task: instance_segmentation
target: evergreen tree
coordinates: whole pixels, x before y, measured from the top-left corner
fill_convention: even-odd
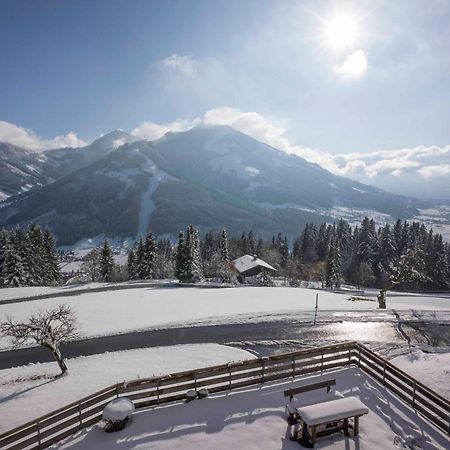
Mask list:
[[[358,253],[359,261],[370,264],[373,262],[374,252],[374,243],[375,237],[374,222],[367,217],[365,217],[361,224],[361,227],[359,233],[359,244]]]
[[[176,257],[175,274],[176,278],[180,280],[180,281],[184,281],[185,277],[186,269],[186,259],[185,240],[184,235],[182,231],[180,231],[176,251]]]
[[[145,251],[145,246],[142,237],[139,240],[136,251],[135,257],[136,275],[138,279],[144,279],[146,275]]]
[[[8,234],[6,230],[0,230],[0,286],[1,288],[4,284],[5,268],[4,268],[6,253],[6,249],[8,241]]]
[[[133,280],[137,278],[136,262],[136,258],[135,253],[133,249],[132,248],[129,252],[127,262],[128,275],[130,280]]]
[[[144,246],[145,247],[144,256],[142,264],[142,279],[151,279],[155,278],[157,249],[156,242],[154,236],[150,230],[146,238]]]
[[[9,287],[20,287],[28,285],[29,279],[26,273],[26,270],[23,264],[21,257],[14,246],[9,243],[6,247],[4,265],[4,269],[3,282],[4,286]]]
[[[44,232],[43,239],[43,250],[44,258],[45,276],[46,284],[54,284],[59,282],[61,276],[60,271],[57,252],[53,236],[47,227]]]
[[[29,265],[28,269],[32,285],[37,286],[46,285],[48,281],[46,271],[46,258],[43,240],[43,235],[40,227],[35,224],[31,224],[24,238],[29,246]]]
[[[340,259],[339,242],[336,231],[334,225],[330,245],[330,249],[328,253],[327,259],[326,276],[326,285],[330,288],[339,287],[341,283],[341,268]]]
[[[196,228],[191,224],[187,229],[186,235],[186,239],[184,247],[184,251],[186,268],[184,275],[184,281],[195,283],[203,280],[203,273],[201,265],[200,254],[200,244],[198,236],[198,232]]]
[[[315,249],[317,256],[320,261],[324,261],[326,259],[328,251],[327,232],[327,225],[324,223],[320,225],[315,245]]]
[[[229,256],[228,239],[226,229],[223,229],[221,233],[219,245],[221,258],[223,262],[229,262],[230,259]]]
[[[100,267],[100,275],[104,281],[111,281],[114,265],[113,255],[111,247],[108,241],[106,239],[103,244],[101,252]]]

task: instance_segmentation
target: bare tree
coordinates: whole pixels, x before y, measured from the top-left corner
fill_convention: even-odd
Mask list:
[[[60,345],[79,336],[75,315],[69,306],[63,304],[57,306],[51,310],[41,311],[29,317],[27,321],[21,322],[16,321],[9,315],[6,321],[0,323],[0,333],[10,338],[15,348],[19,347],[28,341],[32,340],[51,351],[61,370],[61,375],[67,371],[67,367],[61,354],[60,349]]]

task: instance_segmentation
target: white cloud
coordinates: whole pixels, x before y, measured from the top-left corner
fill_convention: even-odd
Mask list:
[[[32,150],[36,151],[40,151],[48,149],[66,147],[79,147],[87,145],[87,143],[78,137],[75,132],[70,132],[65,135],[56,136],[54,139],[43,139],[31,130],[16,125],[5,121],[0,121],[0,141],[6,142]]]
[[[175,53],[161,60],[159,63],[160,68],[174,72],[178,72],[188,76],[192,76],[196,74],[198,68],[199,62],[189,55],[179,55]]]
[[[345,60],[340,64],[334,66],[334,71],[340,75],[346,78],[360,78],[366,75],[368,67],[368,63],[366,55],[363,50],[360,49],[347,56]]]
[[[132,130],[131,134],[141,139],[153,140],[157,139],[161,137],[168,132],[175,132],[186,131],[192,128],[201,123],[201,119],[197,118],[191,120],[182,120],[180,119],[169,123],[163,124],[159,124],[150,121],[142,122],[139,126]]]
[[[422,167],[422,168],[417,171],[425,178],[431,178],[437,176],[450,175],[450,164],[445,164],[443,165],[434,165]]]

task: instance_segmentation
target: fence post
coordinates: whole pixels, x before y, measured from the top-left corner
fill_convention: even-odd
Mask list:
[[[38,449],[41,449],[41,441],[40,432],[39,421],[36,421],[37,434],[38,442]]]
[[[81,410],[81,406],[79,402],[77,406],[78,407],[79,421],[80,431],[82,428],[82,421]]]

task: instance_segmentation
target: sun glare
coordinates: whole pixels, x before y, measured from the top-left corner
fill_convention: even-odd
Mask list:
[[[342,50],[347,49],[354,45],[358,36],[358,28],[357,19],[351,13],[337,13],[325,22],[324,31],[324,37],[328,46],[335,50]]]

